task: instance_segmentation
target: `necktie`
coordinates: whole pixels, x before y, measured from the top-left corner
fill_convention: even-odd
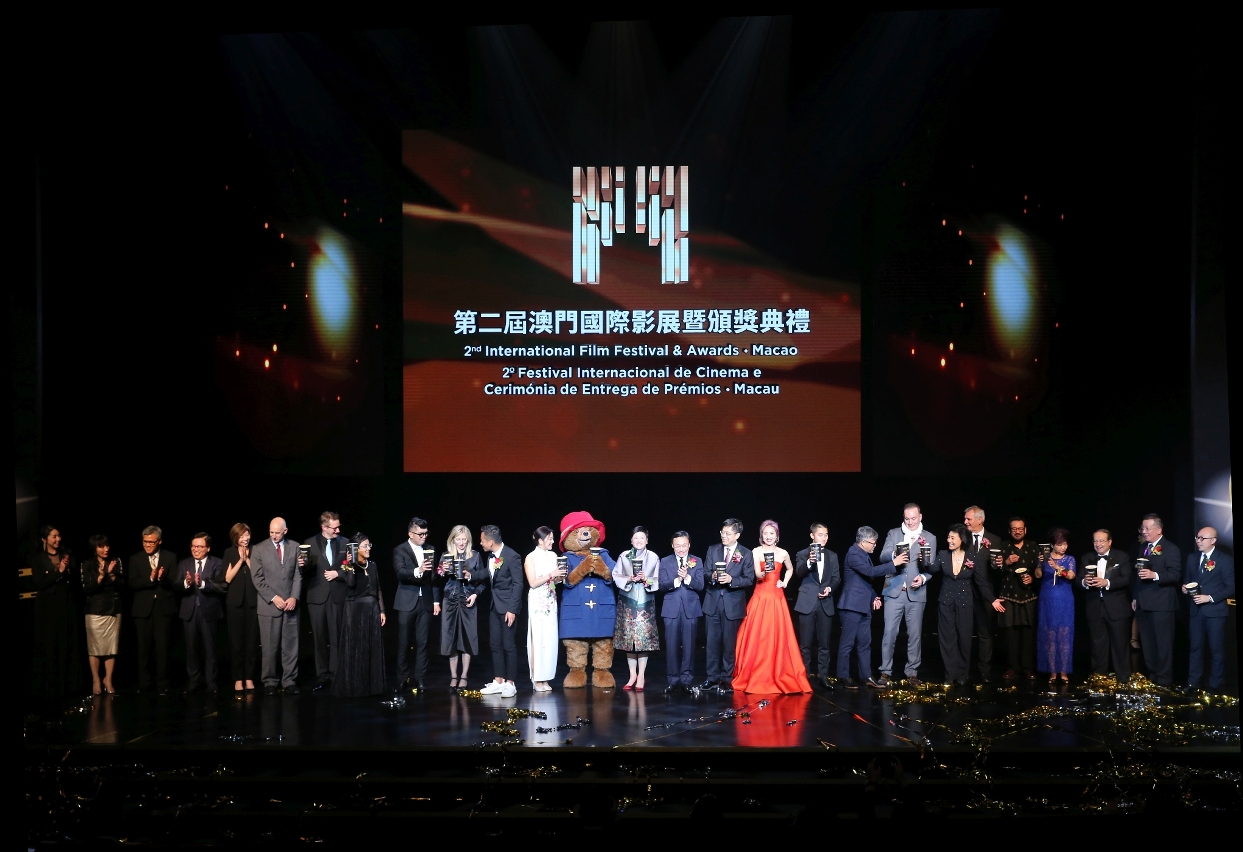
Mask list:
[[[278,563],[283,561],[282,549],[282,545],[279,541],[276,544],[276,551],[278,559]]]
[[[1152,543],[1147,543],[1144,552],[1145,557],[1151,554],[1152,547]]]
[[[202,561],[196,559],[195,586],[197,587],[201,581]],[[201,597],[196,595],[195,598],[195,607],[201,607]]]
[[[332,544],[331,540],[327,540],[325,548],[325,556],[328,564],[331,568],[333,564],[332,551]]]
[[[1199,567],[1201,572],[1203,572],[1207,561],[1207,553],[1202,553]]]
[[[980,539],[981,537],[979,533],[975,533],[974,536],[974,550],[978,551],[980,548]]]

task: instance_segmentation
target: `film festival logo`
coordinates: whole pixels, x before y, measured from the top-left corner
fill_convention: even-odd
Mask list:
[[[649,247],[660,247],[662,284],[687,283],[689,270],[689,223],[688,216],[689,170],[688,166],[643,167],[635,168],[634,191],[634,233],[647,234]],[[572,282],[580,284],[599,284],[601,249],[613,246],[614,234],[626,234],[626,176],[624,167],[577,167],[573,167]]]

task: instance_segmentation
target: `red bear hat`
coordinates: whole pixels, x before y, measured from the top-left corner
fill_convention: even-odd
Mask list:
[[[567,514],[561,521],[560,545],[564,550],[564,541],[569,532],[580,527],[593,527],[599,531],[598,545],[605,540],[605,528],[602,522],[594,519],[588,512],[579,511]]]

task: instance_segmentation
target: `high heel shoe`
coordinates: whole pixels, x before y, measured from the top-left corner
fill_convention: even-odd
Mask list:
[[[634,689],[634,687],[632,683],[627,683],[621,688],[625,691],[630,691]]]

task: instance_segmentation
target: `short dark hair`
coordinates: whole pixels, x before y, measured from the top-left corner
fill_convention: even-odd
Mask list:
[[[1149,520],[1154,521],[1157,528],[1163,530],[1163,522],[1159,515],[1153,513],[1149,513],[1143,516],[1142,520]]]
[[[428,523],[425,519],[415,516],[410,519],[408,526],[408,532],[410,532],[417,528],[426,529],[428,528]]]
[[[810,532],[814,534],[817,530],[822,529],[827,533],[828,529],[827,525],[819,522],[815,522],[810,525]]]
[[[1105,528],[1101,528],[1094,531],[1093,535],[1098,532],[1104,534],[1108,540],[1112,541],[1112,534],[1110,530]]]
[[[103,534],[94,534],[87,540],[93,549],[110,544],[109,543],[108,536]]]
[[[354,544],[359,545],[363,542],[372,540],[370,536],[361,531],[357,531],[351,536],[349,541]]]
[[[684,537],[687,538],[689,544],[690,538],[690,533],[684,530],[679,530],[674,532],[671,538],[671,543],[678,538]]]
[[[481,538],[484,536],[495,543],[499,544],[503,543],[502,533],[496,525],[487,524],[482,526],[480,532]]]
[[[193,535],[191,539],[191,544],[194,540],[203,539],[209,549],[212,545],[212,538],[207,532],[198,532]]]
[[[1022,523],[1025,529],[1028,523],[1025,517],[1020,515],[1016,515],[1011,517],[1007,523],[1007,527],[1011,524],[1018,522]]]
[[[639,525],[632,529],[631,537],[635,534],[641,533],[645,535],[650,537],[650,533],[646,527]]]
[[[965,525],[960,523],[955,523],[950,526],[948,532],[955,533],[960,538],[960,549],[965,549],[966,545],[971,539],[971,533]]]
[[[1056,527],[1049,530],[1047,535],[1048,541],[1055,545],[1068,542],[1069,531],[1064,528]]]
[[[323,511],[320,516],[320,525],[323,526],[327,524],[331,520],[335,520],[339,521],[340,517],[338,513],[333,511]]]
[[[551,528],[542,525],[535,530],[532,535],[533,539],[537,543],[541,541],[548,536],[553,534],[555,532]]]
[[[732,531],[740,535],[743,531],[744,527],[742,522],[735,518],[727,518],[721,525],[722,530],[727,527],[732,528]]]
[[[903,511],[914,508],[922,514],[921,508],[918,503],[909,502],[903,506]]]
[[[230,531],[230,539],[233,546],[237,546],[242,534],[251,533],[250,527],[244,523],[240,522],[233,525]]]

